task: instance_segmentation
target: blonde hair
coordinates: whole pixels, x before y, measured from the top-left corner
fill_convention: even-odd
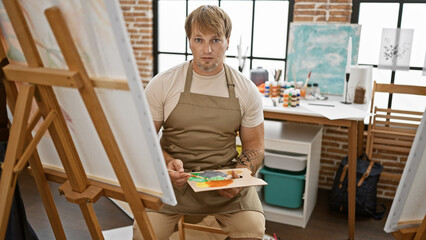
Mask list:
[[[230,38],[232,27],[232,23],[227,13],[217,6],[209,5],[202,5],[189,14],[186,19],[185,24],[185,29],[188,39],[191,37],[193,26],[198,27],[201,32],[213,32],[221,36],[225,36],[227,39]]]

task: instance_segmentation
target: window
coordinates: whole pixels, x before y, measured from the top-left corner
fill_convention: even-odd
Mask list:
[[[280,69],[285,70],[288,27],[292,17],[293,0],[234,0],[204,1],[186,0],[159,0],[153,1],[154,17],[154,74],[165,70],[182,62],[192,58],[184,28],[184,22],[187,15],[193,10],[202,5],[210,4],[219,6],[225,10],[232,20],[233,26],[225,62],[238,70],[237,47],[241,40],[243,53],[247,50],[246,58],[243,74],[249,77],[250,69],[259,67],[263,67],[269,71],[273,69]]]
[[[426,86],[426,77],[422,75],[422,70],[425,59],[426,49],[426,11],[426,0],[401,0],[397,1],[383,0],[354,0],[353,5],[352,22],[362,24],[358,63],[361,65],[369,65],[373,66],[373,81],[381,83],[390,83],[420,86]],[[413,41],[409,71],[396,71],[380,69],[377,68],[381,41],[382,28],[403,28],[414,29]],[[426,106],[426,97],[421,96],[403,97],[396,94],[389,99],[383,95],[378,95],[377,98],[381,107],[392,107],[398,109],[424,111]]]

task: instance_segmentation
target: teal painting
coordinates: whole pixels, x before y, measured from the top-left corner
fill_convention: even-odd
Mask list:
[[[348,52],[348,39],[352,36],[352,48],[351,65],[357,65],[361,26],[357,24],[329,24],[307,23],[290,23],[289,41],[286,68],[286,77],[287,81],[305,81],[310,71],[311,73],[309,83],[318,83],[322,93],[337,95],[343,94]]]

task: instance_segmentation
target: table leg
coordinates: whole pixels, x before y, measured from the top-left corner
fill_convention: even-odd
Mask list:
[[[348,163],[349,167],[348,182],[349,185],[348,190],[348,227],[349,239],[352,240],[354,239],[355,227],[355,209],[356,187],[356,163],[358,147],[357,146],[358,141],[357,140],[358,136],[357,131],[358,133],[358,125],[357,121],[352,121],[350,126],[348,130]]]
[[[364,125],[365,127],[364,121],[358,121],[357,139],[357,157],[361,156],[361,155],[364,151]]]

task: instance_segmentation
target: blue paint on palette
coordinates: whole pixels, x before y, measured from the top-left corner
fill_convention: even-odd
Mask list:
[[[321,92],[330,94],[339,95],[343,94],[347,56],[348,38],[352,36],[352,51],[351,62],[353,66],[357,63],[360,37],[361,30],[361,26],[356,24],[341,24],[291,23],[289,35],[289,43],[287,56],[286,77],[287,81],[294,81],[296,76],[296,81],[304,81],[310,72],[312,72],[309,83],[318,83],[321,90]]]

